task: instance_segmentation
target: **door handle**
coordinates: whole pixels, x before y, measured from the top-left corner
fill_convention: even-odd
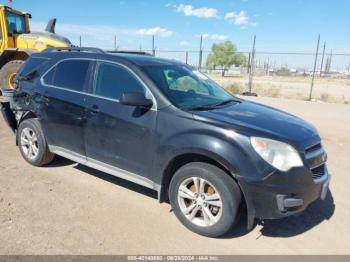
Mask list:
[[[90,109],[91,113],[96,114],[98,114],[100,111],[99,107],[97,105],[93,105]]]

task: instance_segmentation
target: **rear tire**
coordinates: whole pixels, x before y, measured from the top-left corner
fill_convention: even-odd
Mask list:
[[[20,151],[24,159],[30,164],[34,166],[41,167],[46,165],[50,163],[54,160],[55,155],[50,152],[44,135],[39,122],[36,118],[31,118],[33,119],[28,119],[23,121],[19,126],[17,133],[17,140]]]
[[[14,86],[13,81],[20,67],[26,62],[22,60],[14,60],[9,62],[2,67],[0,71],[0,87],[2,90],[9,89],[14,89]]]
[[[209,237],[219,237],[224,235],[232,229],[236,222],[237,213],[241,202],[241,192],[239,187],[233,179],[221,169],[215,166],[205,163],[191,163],[184,166],[177,171],[171,181],[169,191],[169,197],[171,205],[175,214],[182,224],[192,231],[198,234]]]

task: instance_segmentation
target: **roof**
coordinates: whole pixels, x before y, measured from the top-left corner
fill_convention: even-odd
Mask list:
[[[184,64],[180,62],[175,60],[165,59],[147,55],[130,54],[124,53],[115,53],[111,54],[107,54],[114,56],[119,57],[139,66],[153,66],[170,65],[174,65],[174,64],[178,65],[182,65]]]
[[[56,57],[61,53],[66,58],[71,56],[72,58],[81,57],[85,57],[90,58],[94,57],[99,56],[104,59],[110,59],[111,61],[116,60],[113,58],[118,58],[118,60],[123,60],[141,67],[144,66],[161,66],[168,65],[166,66],[173,65],[184,65],[183,63],[175,60],[166,59],[154,57],[149,54],[141,52],[129,51],[114,51],[110,52],[106,51],[96,48],[91,48],[85,47],[81,48],[77,47],[70,47],[66,48],[48,48],[41,53],[50,56],[51,54]]]
[[[12,8],[12,7],[4,5],[5,4],[0,4],[0,8],[4,8],[18,14],[25,15],[29,15],[31,18],[31,14],[27,12],[22,11],[15,9]]]

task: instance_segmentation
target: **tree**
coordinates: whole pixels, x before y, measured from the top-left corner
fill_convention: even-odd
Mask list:
[[[216,69],[219,65],[222,72],[222,76],[225,76],[225,72],[233,65],[238,66],[242,65],[246,63],[246,58],[243,54],[239,53],[237,53],[237,49],[235,45],[230,41],[225,41],[224,43],[218,44],[213,44],[211,50],[211,52],[208,57],[206,63],[207,67],[211,69]]]

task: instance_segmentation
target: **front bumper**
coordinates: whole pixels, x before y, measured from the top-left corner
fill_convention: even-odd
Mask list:
[[[302,212],[312,203],[320,198],[325,200],[327,195],[331,176],[329,174],[326,166],[324,163],[325,167],[324,175],[320,178],[316,180],[313,179],[311,171],[306,168],[299,168],[294,170],[287,174],[282,174],[278,172],[273,173],[265,179],[261,181],[240,181],[240,185],[242,189],[246,199],[250,214],[256,218],[265,219],[277,219],[290,216]]]

